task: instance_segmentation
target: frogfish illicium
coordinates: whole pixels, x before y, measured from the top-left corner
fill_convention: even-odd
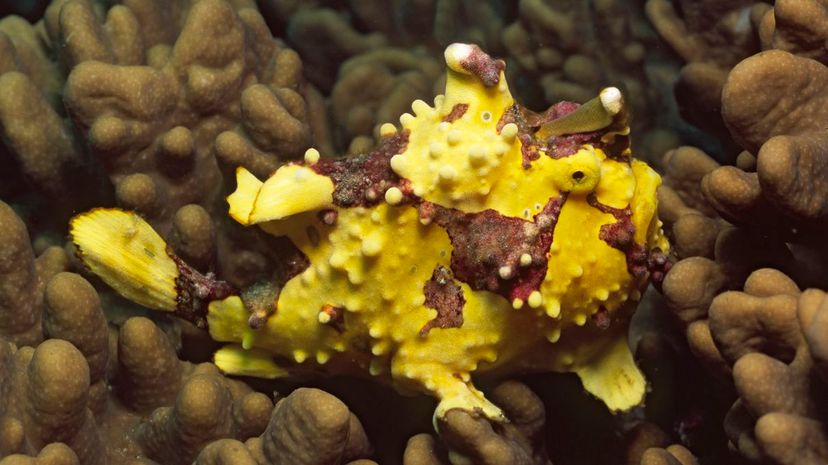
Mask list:
[[[454,44],[446,48],[447,77],[445,94],[436,96],[433,106],[417,99],[398,125],[382,124],[377,145],[370,153],[346,158],[322,158],[314,148],[307,151],[303,162],[285,164],[263,181],[239,166],[236,190],[227,198],[230,216],[238,222],[289,239],[301,253],[304,265],[277,283],[239,291],[209,275],[203,275],[184,263],[138,214],[117,209],[95,209],[72,218],[71,235],[82,261],[120,294],[147,307],[175,313],[206,328],[212,338],[228,344],[215,354],[215,364],[226,373],[271,378],[306,372],[370,375],[389,382],[403,392],[424,392],[438,398],[437,418],[454,407],[476,412],[492,420],[503,420],[503,413],[473,385],[474,376],[485,373],[497,376],[549,371],[577,373],[586,389],[615,411],[628,409],[641,402],[647,385],[632,356],[626,340],[630,318],[650,279],[663,276],[667,246],[656,213],[657,172],[630,155],[628,113],[620,90],[605,87],[597,98],[581,105],[563,101],[538,114],[516,104],[504,77],[505,62],[493,59],[474,45]]]

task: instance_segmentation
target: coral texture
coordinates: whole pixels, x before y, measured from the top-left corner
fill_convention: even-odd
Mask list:
[[[823,291],[805,288],[828,286],[825,272],[828,261],[823,239],[826,229],[825,139],[824,86],[826,71],[823,52],[811,42],[825,35],[804,24],[803,15],[812,14],[816,25],[824,13],[824,1],[776,2],[773,8],[741,1],[742,15],[749,15],[765,50],[736,62],[719,59],[721,78],[707,90],[720,91],[721,118],[732,139],[743,151],[732,166],[720,166],[699,150],[686,147],[667,154],[665,186],[660,193],[660,213],[679,259],[664,279],[663,291],[671,309],[683,325],[691,351],[717,380],[737,397],[723,422],[731,447],[748,460],[779,464],[820,463],[826,459],[825,415],[821,408],[825,381],[820,373],[821,336],[816,338]],[[651,15],[666,14],[663,2],[650,1]]]
[[[682,465],[701,463],[818,464],[828,461],[824,391],[828,377],[824,323],[828,283],[825,80],[828,9],[824,0],[308,0],[52,0],[21,0],[0,3],[0,464],[177,463],[376,465],[441,465],[466,463]],[[361,266],[406,242],[405,228],[440,231],[448,256],[423,266],[430,249],[412,249],[400,272],[386,273],[385,287],[362,307],[390,309],[380,294],[392,291],[418,300],[406,334],[423,341],[471,327],[475,293],[489,293],[500,305],[521,298],[524,312],[533,312],[534,259],[544,254],[545,241],[530,241],[522,221],[500,221],[497,232],[470,233],[498,216],[461,207],[483,201],[474,160],[490,160],[473,147],[502,139],[462,140],[453,147],[447,134],[419,142],[414,124],[434,112],[452,128],[464,124],[475,109],[433,100],[453,78],[442,67],[442,52],[452,42],[475,43],[505,61],[512,94],[536,111],[561,100],[587,101],[608,85],[623,89],[632,113],[632,151],[662,173],[657,205],[674,261],[658,293],[647,293],[629,326],[634,358],[647,380],[646,404],[626,414],[612,415],[571,375],[530,375],[517,382],[494,385],[507,371],[482,360],[473,371],[474,384],[512,421],[502,424],[456,408],[429,424],[435,403],[425,397],[403,398],[374,379],[392,379],[393,331],[360,328],[345,354],[363,354],[347,364],[317,337],[303,351],[261,349],[261,336],[287,305],[273,305],[289,282],[321,263],[309,243],[330,241],[329,231],[341,231],[335,245],[352,244],[339,284],[360,289]],[[83,265],[65,231],[69,216],[101,205],[135,211],[158,233],[153,256],[169,256],[166,267],[132,275],[156,293],[142,305],[179,307],[179,285],[185,296],[177,313],[152,314],[118,297]],[[238,166],[265,183],[287,161],[332,181],[331,201],[295,243],[228,219],[225,197],[233,190]],[[326,306],[314,299],[305,325],[341,339],[359,320],[347,298]],[[240,291],[233,319],[217,326],[237,328],[224,349],[204,329],[208,301]],[[561,118],[541,133],[563,154],[583,143],[560,136],[573,104],[526,119],[530,132]],[[409,224],[377,238],[372,217],[345,232],[351,213],[415,209]],[[325,200],[330,185],[311,175],[307,192],[286,204]],[[626,308],[615,320],[599,309],[584,325],[618,330],[628,317]],[[567,202],[539,209],[557,218],[551,244],[560,244]],[[559,349],[580,328],[562,304]],[[209,362],[212,356],[225,371],[283,379],[233,381]],[[320,371],[378,376],[308,380]],[[415,146],[424,157],[388,168],[393,154],[413,155]],[[411,262],[417,265],[418,290],[405,295]],[[596,203],[607,226],[624,213]],[[648,265],[657,279],[670,267],[656,255]],[[430,163],[457,150],[444,173]],[[536,167],[543,155],[527,150],[520,160]],[[490,83],[495,68],[477,65],[474,72]],[[580,113],[607,122],[593,103]],[[443,195],[449,185],[470,194],[456,199]],[[413,116],[392,132],[399,114],[413,110]],[[446,358],[468,342],[452,338]],[[618,239],[630,232],[622,224],[612,229]],[[302,176],[308,171],[282,168],[281,173]],[[530,267],[520,267],[525,245]],[[407,380],[396,387],[423,388]]]

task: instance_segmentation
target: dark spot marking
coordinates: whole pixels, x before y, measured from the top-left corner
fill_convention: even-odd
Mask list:
[[[538,289],[546,274],[548,263],[547,255],[553,239],[553,233],[566,195],[556,198],[551,198],[540,212],[530,220],[505,216],[491,209],[475,213],[468,213],[423,201],[418,206],[420,218],[426,221],[434,221],[447,230],[452,244],[451,267],[455,277],[476,290],[487,290],[502,295],[511,301],[516,298],[526,300],[531,292]],[[530,266],[520,266],[520,256],[525,253],[532,257]],[[500,274],[501,267],[510,267],[513,271],[504,279]]]
[[[381,139],[378,146],[369,153],[351,157],[334,159],[330,158],[321,159],[311,167],[315,172],[330,177],[334,184],[333,203],[340,207],[374,206],[383,200],[379,193],[384,193],[389,187],[398,186],[406,195],[411,190],[391,168],[390,160],[394,155],[404,152],[408,142],[409,134],[407,130]]]
[[[261,328],[267,322],[268,318],[276,312],[276,305],[281,289],[281,287],[267,280],[261,280],[243,289],[240,296],[245,308],[251,313],[248,322],[249,327],[255,330]]]
[[[656,247],[650,250],[647,259],[647,267],[650,274],[650,280],[656,289],[660,291],[665,276],[672,266],[672,262],[668,258],[661,249]]]
[[[598,237],[612,247],[621,251],[625,254],[628,272],[636,279],[641,279],[649,275],[655,286],[659,288],[662,281],[671,264],[665,255],[657,248],[649,250],[643,245],[635,242],[634,237],[636,228],[631,219],[632,213],[629,207],[621,209],[611,207],[600,203],[594,193],[587,197],[588,204],[604,213],[609,213],[617,220],[615,223],[602,225]]]
[[[345,329],[345,314],[346,312],[344,308],[335,306],[328,304],[324,304],[320,310],[320,313],[328,314],[329,320],[325,324],[331,327],[341,334]]]
[[[317,247],[320,242],[320,234],[318,230],[313,226],[308,226],[306,229],[306,233],[309,241],[313,247]]]
[[[331,209],[321,210],[318,214],[318,219],[324,224],[328,226],[332,226],[336,225],[338,217],[338,211]]]
[[[468,110],[469,104],[465,103],[458,103],[453,106],[449,114],[444,117],[442,121],[446,122],[451,123],[461,118],[466,112]]]
[[[425,306],[437,310],[437,316],[422,327],[419,334],[424,337],[434,328],[460,328],[463,323],[463,308],[466,301],[461,287],[455,284],[451,270],[439,264],[435,269],[429,281],[424,284]]]
[[[173,253],[172,249],[168,246],[166,252],[171,259],[176,263],[179,273],[175,281],[177,306],[174,312],[175,315],[192,323],[201,328],[206,328],[206,321],[207,307],[210,302],[216,300],[222,300],[232,295],[239,295],[238,290],[230,283],[216,279],[211,272],[204,276]]]
[[[604,330],[608,329],[611,323],[611,317],[608,311],[605,306],[600,306],[597,312],[591,317],[595,325],[598,329]]]
[[[572,177],[575,181],[579,181],[583,179],[585,175],[582,171],[576,171],[572,173]]]
[[[500,79],[500,74],[505,68],[505,62],[494,59],[488,55],[475,45],[471,45],[472,51],[465,59],[460,62],[460,66],[464,69],[480,79],[485,87],[492,87],[498,84]]]

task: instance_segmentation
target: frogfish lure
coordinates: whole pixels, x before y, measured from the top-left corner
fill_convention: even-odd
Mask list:
[[[586,389],[614,411],[629,409],[642,401],[647,384],[632,356],[626,340],[629,319],[649,281],[663,276],[668,245],[656,215],[656,191],[661,179],[648,165],[631,157],[627,108],[618,88],[604,88],[598,97],[583,104],[561,102],[538,114],[515,103],[504,77],[505,62],[491,58],[475,45],[451,44],[445,51],[447,74],[445,94],[436,96],[433,106],[417,99],[398,125],[382,124],[378,144],[370,153],[348,158],[320,158],[318,151],[309,148],[303,161],[285,164],[263,181],[241,166],[237,170],[237,188],[227,199],[230,217],[244,226],[257,225],[269,234],[287,237],[302,254],[305,266],[278,282],[241,290],[187,266],[137,213],[117,209],[97,208],[72,218],[69,232],[85,265],[121,295],[149,308],[173,313],[205,327],[214,340],[228,343],[215,354],[214,363],[226,373],[271,378],[321,371],[337,374],[367,374],[391,383],[402,392],[425,392],[439,399],[436,418],[453,408],[468,409],[496,422],[504,420],[502,411],[473,386],[474,375],[507,375],[530,372],[576,372]]]

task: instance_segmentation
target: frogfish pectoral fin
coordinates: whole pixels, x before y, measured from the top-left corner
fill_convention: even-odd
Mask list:
[[[77,254],[86,267],[122,296],[138,304],[151,309],[170,312],[199,326],[204,327],[208,301],[223,299],[239,293],[231,284],[217,279],[210,274],[203,275],[179,258],[158,233],[138,213],[115,208],[98,208],[75,216],[70,221],[70,237],[78,250]]]
[[[97,208],[73,217],[70,222],[70,237],[78,250],[77,255],[88,268],[122,296],[141,305],[152,309],[171,312],[177,308],[177,280],[180,274],[179,266],[168,253],[167,244],[149,224],[134,212],[111,208]]]
[[[281,167],[269,178],[263,182],[242,167],[237,168],[237,190],[226,198],[230,206],[229,213],[238,223],[249,225],[285,218],[296,214],[332,206],[334,187],[333,180],[327,176],[316,173],[312,168],[296,164],[289,164]]]
[[[586,390],[604,402],[612,412],[628,410],[642,403],[646,390],[646,381],[643,375],[635,363],[626,338],[626,331],[620,331],[611,343],[589,363],[575,370]]]

